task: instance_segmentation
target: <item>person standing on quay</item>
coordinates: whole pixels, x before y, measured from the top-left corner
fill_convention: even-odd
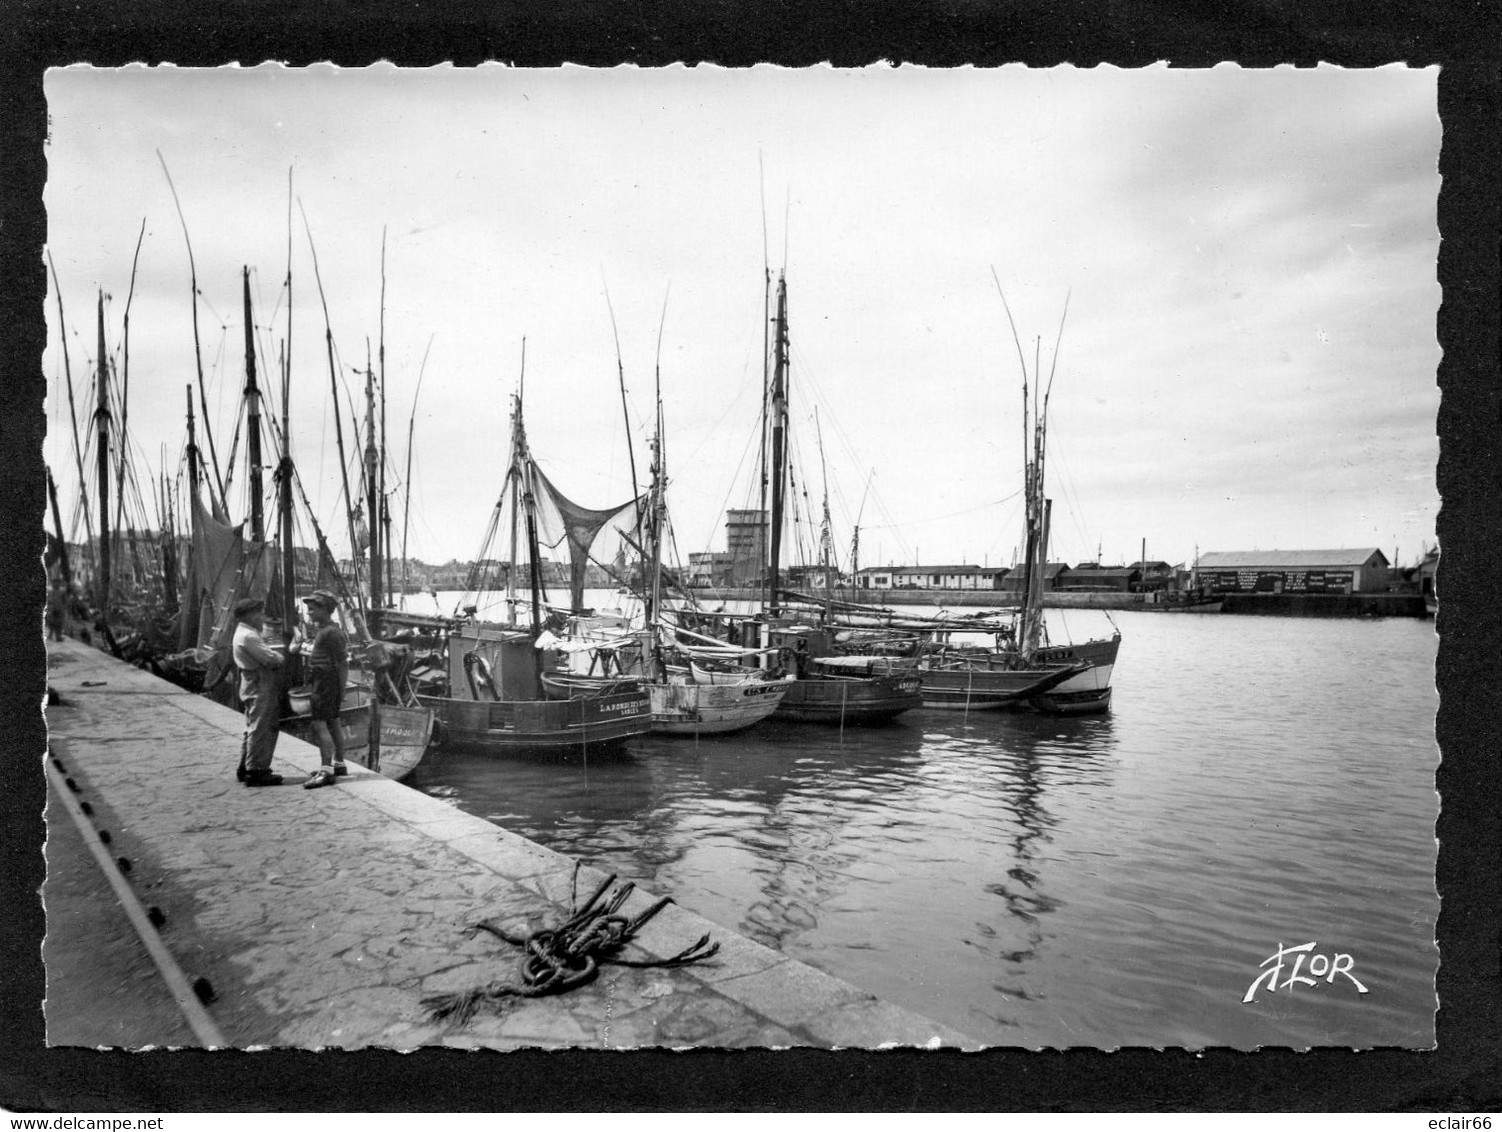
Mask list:
[[[66,613],[67,595],[62,582],[59,580],[52,583],[46,609],[46,621],[51,641],[63,641],[66,621]]]
[[[348,670],[348,641],[344,630],[331,619],[338,605],[335,596],[327,590],[318,590],[302,599],[314,628],[311,641],[294,641],[292,648],[309,658],[309,681],[312,687],[311,702],[312,729],[320,751],[321,764],[303,785],[309,789],[330,785],[339,777],[347,774],[339,717]]]
[[[232,648],[233,660],[239,672],[239,694],[245,709],[245,729],[237,778],[249,787],[281,785],[283,778],[270,770],[278,733],[278,698],[280,687],[280,671],[284,662],[282,654],[268,646],[260,634],[264,624],[264,601],[246,597],[232,608],[237,621]]]

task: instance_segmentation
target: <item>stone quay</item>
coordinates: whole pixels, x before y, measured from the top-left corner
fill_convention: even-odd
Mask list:
[[[463,1026],[432,1021],[422,999],[516,979],[520,950],[473,925],[489,919],[515,934],[558,925],[605,880],[605,874],[378,774],[356,767],[335,786],[303,791],[299,784],[319,762],[315,746],[281,735],[273,768],[287,778],[283,787],[244,788],[236,779],[241,716],[74,640],[49,644],[49,778],[45,1020],[48,1044],[92,1047],[203,1046],[243,1048],[631,1048],[654,1047],[978,1048],[975,1040],[882,1000],[671,904],[646,923],[622,956],[638,960],[671,957],[707,933],[720,949],[707,961],[674,968],[601,966],[597,978],[562,994],[487,1003]],[[635,916],[663,896],[636,889],[620,911]]]

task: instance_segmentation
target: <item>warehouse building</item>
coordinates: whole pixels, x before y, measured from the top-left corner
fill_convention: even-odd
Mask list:
[[[928,566],[924,565],[901,566],[893,565],[862,568],[857,575],[856,586],[868,589],[931,589],[954,590],[993,590],[1001,588],[1001,580],[1008,574],[1008,568],[961,564]]]
[[[1088,592],[1115,592],[1119,593],[1136,592],[1141,588],[1142,574],[1139,568],[1120,566],[1100,566],[1094,563],[1084,563],[1070,569],[1056,588],[1073,591]]]
[[[1048,562],[1045,567],[1042,584],[1043,591],[1068,589],[1070,579],[1071,567],[1064,562]],[[1027,570],[1020,565],[1013,568],[1001,579],[997,588],[1008,592],[1020,592],[1025,584]]]
[[[1339,594],[1380,592],[1386,588],[1389,562],[1380,549],[1369,547],[1323,550],[1213,552],[1201,554],[1197,567],[1198,583],[1216,593],[1284,593]]]

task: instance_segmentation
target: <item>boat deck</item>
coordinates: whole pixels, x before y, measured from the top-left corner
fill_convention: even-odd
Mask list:
[[[598,979],[560,996],[512,1000],[504,1011],[483,1011],[463,1027],[430,1022],[421,999],[514,978],[517,950],[470,926],[484,918],[521,928],[555,926],[605,875],[443,802],[358,768],[336,786],[306,792],[298,784],[318,762],[316,748],[283,734],[273,767],[288,778],[282,787],[245,788],[236,781],[240,716],[76,642],[49,645],[49,681],[63,702],[46,709],[51,738],[46,960],[50,980],[67,979],[44,1004],[50,1042],[93,1046],[161,1044],[305,1047],[691,1047],[939,1045],[975,1048],[976,1042],[671,905],[643,927],[630,957],[673,955],[707,932],[721,947],[706,963],[676,968],[603,967]],[[197,993],[175,1019],[162,983],[144,958],[134,965],[130,986],[121,990],[119,969],[130,957],[103,937],[95,912],[114,906],[127,912],[161,971],[161,955]],[[622,910],[637,915],[656,898],[638,889]],[[118,916],[107,926],[112,939],[125,931]],[[97,863],[90,869],[79,847],[80,837]]]

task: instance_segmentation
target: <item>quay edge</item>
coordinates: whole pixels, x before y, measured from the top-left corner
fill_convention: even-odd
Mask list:
[[[980,1047],[980,1043],[670,904],[644,925],[628,955],[664,959],[706,933],[721,946],[712,960],[678,968],[601,967],[599,978],[562,995],[509,1001],[504,1011],[483,1010],[462,1028],[430,1022],[422,999],[514,978],[518,951],[471,926],[490,918],[516,932],[557,925],[606,875],[392,780],[357,768],[335,786],[306,792],[298,785],[319,761],[315,747],[284,735],[279,738],[274,768],[288,778],[283,787],[245,788],[235,780],[241,722],[239,715],[75,641],[50,644],[47,675],[61,701],[46,710],[53,756],[61,766],[53,788],[73,790],[95,827],[83,836],[108,835],[109,854],[140,901],[159,911],[161,940],[190,980],[207,988],[209,1011],[231,1047],[532,1048]],[[108,966],[97,958],[99,940],[49,935],[48,947],[79,985],[45,1003],[48,1030],[72,1044],[116,1046],[124,1029],[112,1014],[135,1010],[131,995],[105,994]],[[86,920],[67,916],[67,901],[114,899],[102,873],[91,890],[54,884],[51,871],[43,893],[51,926]],[[653,903],[655,895],[637,889],[621,910],[635,916]],[[55,800],[48,810],[49,834],[71,818]]]

